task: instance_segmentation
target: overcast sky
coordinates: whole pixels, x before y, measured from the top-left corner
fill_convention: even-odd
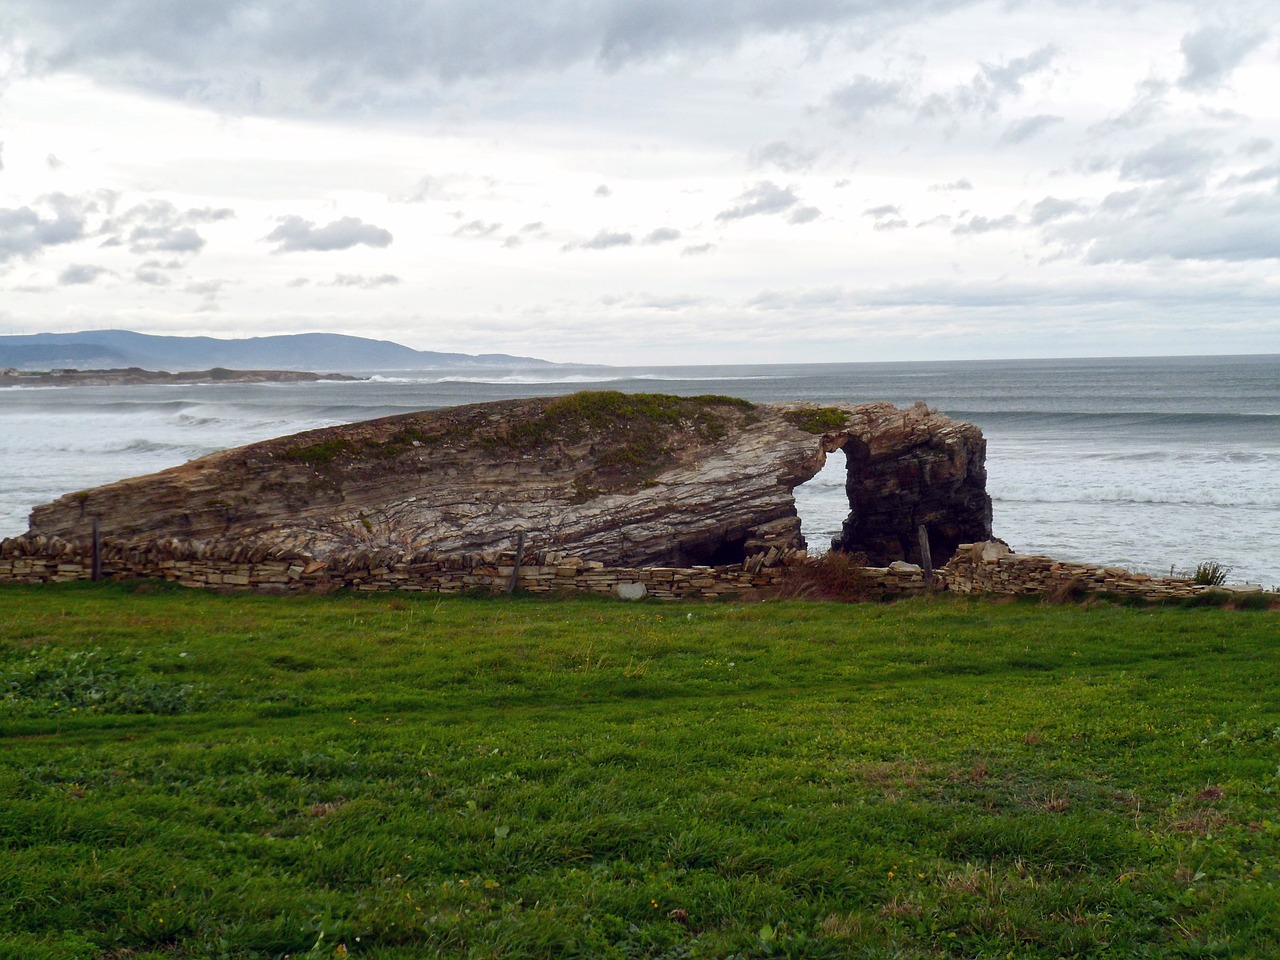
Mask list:
[[[0,334],[116,327],[156,333],[229,337],[322,330],[389,339],[424,349],[514,353],[567,361],[649,364],[1280,352],[1280,5],[1273,1],[1054,0],[994,3],[959,0],[336,0],[0,0]]]

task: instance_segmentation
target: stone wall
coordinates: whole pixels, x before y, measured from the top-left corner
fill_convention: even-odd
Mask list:
[[[161,579],[189,587],[277,592],[323,592],[338,590],[456,593],[472,591],[498,592],[509,588],[515,568],[515,554],[509,551],[447,556],[428,551],[412,553],[389,551],[333,554],[321,559],[272,547],[164,539],[141,547],[103,543],[100,558],[103,580]],[[1033,595],[1059,592],[1123,594],[1154,601],[1189,598],[1213,589],[1260,593],[1261,587],[1210,588],[1181,578],[1156,578],[1122,569],[1056,561],[1046,557],[1013,555],[1002,543],[961,544],[955,557],[927,583],[920,567],[904,562],[862,569],[862,586],[867,597],[892,597],[943,591],[971,594]],[[806,562],[804,552],[773,549],[750,557],[745,563],[716,566],[613,567],[550,550],[524,552],[516,584],[525,592],[545,594],[583,592],[637,598],[684,599],[776,594],[785,583],[790,566]],[[51,583],[93,579],[91,544],[39,536],[0,540],[0,583]]]
[[[1233,585],[1217,587],[1194,583],[1190,578],[1152,576],[1120,568],[1059,561],[1046,557],[1014,554],[1000,541],[975,544],[963,544],[942,572],[948,591],[970,594],[1032,595],[1113,594],[1136,597],[1151,601],[1191,598],[1212,590],[1223,590],[1236,593],[1260,593],[1263,588],[1255,585]]]

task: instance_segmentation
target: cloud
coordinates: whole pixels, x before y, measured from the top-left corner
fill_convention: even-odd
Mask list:
[[[1254,156],[1271,151],[1274,146],[1274,141],[1265,137],[1253,138],[1248,142],[1242,145],[1239,152],[1245,155]]]
[[[840,118],[847,122],[858,123],[871,113],[888,107],[904,105],[907,101],[905,84],[898,81],[881,80],[867,75],[860,75],[848,84],[832,92],[828,97],[828,102]]]
[[[1129,106],[1120,114],[1110,117],[1090,127],[1090,132],[1096,135],[1105,135],[1138,129],[1156,120],[1165,108],[1171,85],[1167,81],[1156,78],[1149,78],[1140,82],[1136,85],[1134,97]]]
[[[776,140],[755,148],[751,151],[750,158],[751,165],[756,167],[771,165],[785,172],[792,173],[807,170],[812,167],[818,156],[816,151],[807,151],[781,140]]]
[[[1256,168],[1245,173],[1228,177],[1223,182],[1223,186],[1251,185],[1261,183],[1280,178],[1280,163],[1275,163]]]
[[[278,226],[263,239],[277,245],[274,253],[314,251],[339,251],[362,245],[384,248],[393,242],[393,235],[385,229],[369,224],[358,218],[346,217],[318,228],[315,223],[295,215],[278,218]]]
[[[559,2],[430,0],[409,4],[372,4],[350,0],[315,0],[304,17],[287,5],[248,0],[209,0],[177,10],[171,0],[132,0],[128,3],[104,3],[99,0],[45,0],[24,6],[17,19],[33,66],[91,74],[101,80],[145,88],[163,96],[269,110],[284,104],[313,111],[344,103],[360,109],[411,88],[424,91],[467,78],[499,78],[539,72],[558,72],[579,63],[595,63],[607,70],[672,54],[731,50],[755,36],[809,34],[819,41],[843,24],[854,25],[863,39],[882,34],[897,23],[943,8],[964,6],[970,0],[752,0],[731,4],[596,0],[590,3]]]
[[[999,64],[982,63],[971,82],[955,88],[950,94],[934,94],[926,98],[917,110],[923,119],[940,119],[958,114],[977,112],[992,114],[998,111],[1004,99],[1022,94],[1026,79],[1050,66],[1059,53],[1054,45],[1045,45],[1024,56]]]
[[[1185,90],[1200,92],[1212,92],[1224,85],[1241,62],[1268,38],[1265,32],[1253,30],[1237,30],[1222,26],[1206,26],[1183,37],[1181,49],[1186,64],[1177,84]]]
[[[335,287],[355,288],[367,290],[400,284],[402,280],[398,276],[390,273],[373,276],[350,274],[339,274],[327,285]]]
[[[456,201],[461,199],[461,195],[448,189],[439,177],[427,175],[420,178],[412,189],[404,193],[392,196],[391,201],[401,203],[422,203],[430,201]]]
[[[656,245],[674,241],[679,239],[682,235],[681,231],[677,229],[669,227],[661,227],[653,230],[644,238],[643,243],[646,245]]]
[[[946,183],[931,185],[928,189],[933,192],[970,191],[974,189],[972,182],[966,178],[960,178],[960,179]]]
[[[1063,200],[1050,196],[1041,200],[1034,205],[1030,219],[1030,224],[1038,226],[1078,213],[1084,212],[1087,208],[1075,201]]]
[[[156,261],[148,261],[138,266],[134,272],[135,281],[145,285],[158,287],[169,286],[172,282],[172,278],[166,271],[172,268],[170,264],[163,264]]]
[[[58,171],[65,167],[65,163],[55,155],[51,153],[46,156],[46,167],[51,171]]]
[[[895,205],[888,205],[886,204],[864,210],[863,215],[872,217],[877,219],[892,216],[896,216],[900,215],[900,208]]]
[[[1215,154],[1196,143],[1199,138],[1194,134],[1178,134],[1168,136],[1149,147],[1126,156],[1120,163],[1120,177],[1127,180],[1149,180],[1196,177],[1205,176],[1212,164]]]
[[[594,189],[594,196],[600,198],[607,198],[612,196],[613,192],[609,185],[601,184]]]
[[[14,208],[0,208],[0,264],[16,258],[29,258],[39,255],[45,248],[71,243],[81,239],[86,235],[86,221],[89,214],[97,209],[97,202],[60,193],[43,195],[31,205]]]
[[[788,218],[788,222],[794,225],[798,225],[812,222],[821,216],[821,210],[813,206],[805,206],[794,209]]]
[[[969,220],[955,225],[951,232],[956,235],[974,235],[1015,228],[1018,224],[1017,217],[1011,214],[999,218],[991,219],[981,216],[973,216]]]
[[[476,219],[462,225],[454,231],[453,235],[459,237],[482,238],[490,236],[501,230],[503,224],[496,222],[488,222]]]
[[[709,241],[701,244],[688,246],[683,249],[681,253],[681,257],[689,257],[705,255],[715,250],[717,246]]]
[[[1015,121],[1008,126],[1000,139],[1002,143],[1014,145],[1022,143],[1041,133],[1048,128],[1064,121],[1063,117],[1055,115],[1041,114]]]
[[[799,204],[799,199],[792,187],[782,188],[770,181],[760,181],[754,186],[743,192],[738,198],[740,204],[717,213],[716,220],[723,222],[728,222],[754,216],[780,213]]]
[[[1080,256],[1087,264],[1134,263],[1162,260],[1242,263],[1280,258],[1280,195],[1274,191],[1231,196],[1189,191],[1183,181],[1158,181],[1108,196],[1097,208],[1065,220],[1049,222],[1043,226],[1045,239],[1060,244],[1063,252]]]
[[[167,200],[151,200],[134,206],[124,213],[106,220],[101,227],[101,233],[107,236],[105,246],[117,246],[127,243],[133,253],[198,253],[207,243],[195,227],[205,224],[233,218],[235,213],[227,208],[194,208],[183,211]]]
[[[591,239],[575,244],[566,245],[564,249],[577,249],[602,250],[625,246],[631,246],[635,242],[632,234],[628,232],[615,232],[607,230],[601,230]]]
[[[78,264],[71,264],[60,273],[58,279],[58,284],[63,286],[76,285],[86,285],[91,284],[101,276],[109,275],[113,272],[104,267],[94,265]]]

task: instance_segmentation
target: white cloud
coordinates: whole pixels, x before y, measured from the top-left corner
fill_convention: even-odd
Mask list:
[[[345,217],[321,227],[295,214],[279,218],[279,225],[263,239],[276,245],[275,253],[310,251],[335,251],[346,250],[361,244],[375,247],[386,247],[392,243],[392,234],[385,229],[366,223],[359,218]]]

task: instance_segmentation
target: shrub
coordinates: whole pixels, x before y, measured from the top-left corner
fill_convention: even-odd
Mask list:
[[[780,589],[780,597],[791,599],[837,600],[849,602],[867,600],[869,595],[864,575],[867,559],[865,554],[832,550],[817,559],[791,566]]]
[[[1202,585],[1219,586],[1224,584],[1232,568],[1221,564],[1216,561],[1208,561],[1198,564],[1191,578],[1193,583]]]

